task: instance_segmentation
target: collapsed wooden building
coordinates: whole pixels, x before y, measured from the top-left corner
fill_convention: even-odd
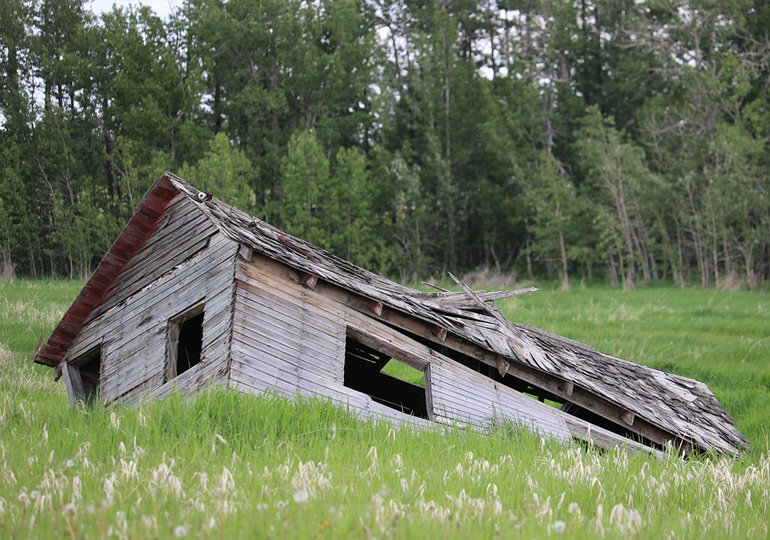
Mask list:
[[[55,368],[64,378],[70,399],[128,403],[173,392],[191,393],[215,383],[255,394],[270,389],[286,395],[325,396],[359,414],[422,423],[487,425],[503,417],[559,439],[579,438],[604,447],[621,446],[654,452],[669,444],[685,453],[703,450],[735,455],[749,444],[707,386],[700,382],[605,355],[587,346],[525,324],[511,323],[493,305],[511,292],[475,292],[464,286],[462,292],[418,292],[365,270],[237,210],[167,172],[148,191],[138,209],[34,360]],[[424,385],[407,382],[382,370],[390,362],[400,362],[423,373]],[[545,399],[561,404],[561,409],[544,403]]]

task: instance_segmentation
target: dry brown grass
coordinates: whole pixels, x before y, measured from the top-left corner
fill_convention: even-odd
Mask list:
[[[462,280],[469,286],[474,289],[481,288],[495,290],[522,288],[524,285],[518,281],[516,272],[500,272],[489,267],[485,266],[473,270],[466,273],[462,276]]]
[[[736,272],[732,271],[716,280],[716,290],[732,292],[746,289],[746,280]]]

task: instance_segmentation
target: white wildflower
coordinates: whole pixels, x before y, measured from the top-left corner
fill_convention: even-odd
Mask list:
[[[403,468],[403,458],[400,454],[394,454],[391,460],[394,468],[397,473],[400,473]]]
[[[256,510],[260,511],[264,511],[267,510],[268,506],[266,503],[258,503],[256,506]]]
[[[74,466],[74,461],[71,459],[67,459],[66,461],[65,459],[64,466],[66,468],[70,468]]]
[[[40,493],[36,490],[32,490],[34,491],[31,491],[29,496],[32,500],[36,500],[40,497]]]
[[[305,503],[307,502],[309,497],[307,491],[303,490],[299,490],[294,493],[293,498],[295,502],[300,504]]]
[[[81,490],[82,485],[79,476],[74,476],[72,480],[72,497],[73,501],[78,501],[82,499]]]
[[[220,435],[217,433],[214,434],[214,435],[216,439],[220,441],[223,445],[228,446],[228,444],[226,440]]]
[[[569,504],[568,508],[568,512],[571,514],[580,513],[580,508],[578,504],[579,503],[573,502]]]
[[[174,534],[177,538],[181,538],[187,535],[188,531],[188,530],[185,526],[179,525],[174,530]]]
[[[72,503],[69,503],[65,504],[62,510],[62,515],[73,515],[77,513],[76,506]]]
[[[566,523],[560,520],[555,522],[552,526],[552,530],[556,533],[560,534],[565,532],[566,528]]]
[[[502,513],[503,509],[501,502],[497,499],[495,499],[493,503],[493,514],[495,515],[499,515]]]

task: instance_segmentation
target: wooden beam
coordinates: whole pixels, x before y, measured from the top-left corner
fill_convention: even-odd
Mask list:
[[[501,377],[504,377],[510,368],[510,364],[503,356],[498,354],[495,359],[495,364],[499,373]]]
[[[565,393],[566,395],[571,396],[574,390],[574,383],[570,381],[561,381],[558,385],[559,390]]]
[[[369,302],[369,306],[370,310],[379,316],[382,314],[383,306],[382,302],[376,301],[377,300],[372,300]]]
[[[302,285],[310,289],[315,289],[316,285],[318,281],[318,277],[314,275],[307,273],[302,273],[301,275],[300,282]]]
[[[430,333],[437,338],[441,342],[445,341],[448,333],[447,329],[437,325],[433,325],[430,329]]]
[[[63,376],[65,381],[65,385],[70,399],[71,406],[74,407],[78,400],[85,400],[85,392],[79,368],[70,364],[69,362],[64,362],[62,366]]]
[[[635,418],[635,417],[634,413],[626,410],[622,410],[619,415],[619,418],[625,423],[629,426],[633,426]]]
[[[396,358],[412,367],[421,371],[425,370],[429,363],[420,351],[410,351],[402,342],[400,346],[392,344],[385,336],[379,337],[371,334],[365,330],[349,325],[347,328],[347,333],[349,337],[377,351],[388,355],[392,358]]]
[[[240,245],[239,248],[238,253],[241,257],[243,259],[246,261],[251,261],[253,253],[253,250],[247,246],[243,245]]]

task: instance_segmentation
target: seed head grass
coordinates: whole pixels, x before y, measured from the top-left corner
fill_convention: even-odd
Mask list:
[[[561,444],[506,421],[498,421],[487,434],[465,428],[423,429],[358,419],[347,410],[320,399],[289,399],[270,393],[255,397],[215,387],[188,401],[177,396],[133,406],[70,406],[61,383],[52,382],[52,370],[29,365],[36,344],[34,336],[8,337],[19,322],[0,319],[0,538],[222,538],[496,538],[680,538],[767,538],[770,497],[770,463],[764,442],[737,459],[703,456],[685,460],[670,454],[661,459],[618,451],[602,452],[578,443]],[[55,294],[38,281],[0,288],[10,305],[32,296],[39,310],[21,310],[33,329],[51,320],[37,314],[65,308],[79,288],[54,282]],[[630,345],[631,330],[613,347],[632,353],[643,345],[646,361],[656,362],[654,337]],[[505,308],[510,316],[565,333],[547,320],[539,322],[523,303]],[[612,318],[599,312],[617,306],[598,289],[575,303],[596,302],[596,317]],[[666,361],[686,369],[688,356],[677,355],[675,342]],[[575,307],[567,323],[575,330],[593,323],[571,319],[583,312]],[[705,362],[696,369],[712,372],[717,380],[727,371]],[[632,312],[635,293],[622,298]],[[698,303],[701,291],[688,291]],[[70,300],[58,295],[71,288]],[[704,344],[702,358],[712,355]],[[643,327],[648,313],[636,322]],[[767,413],[757,421],[767,423]]]

